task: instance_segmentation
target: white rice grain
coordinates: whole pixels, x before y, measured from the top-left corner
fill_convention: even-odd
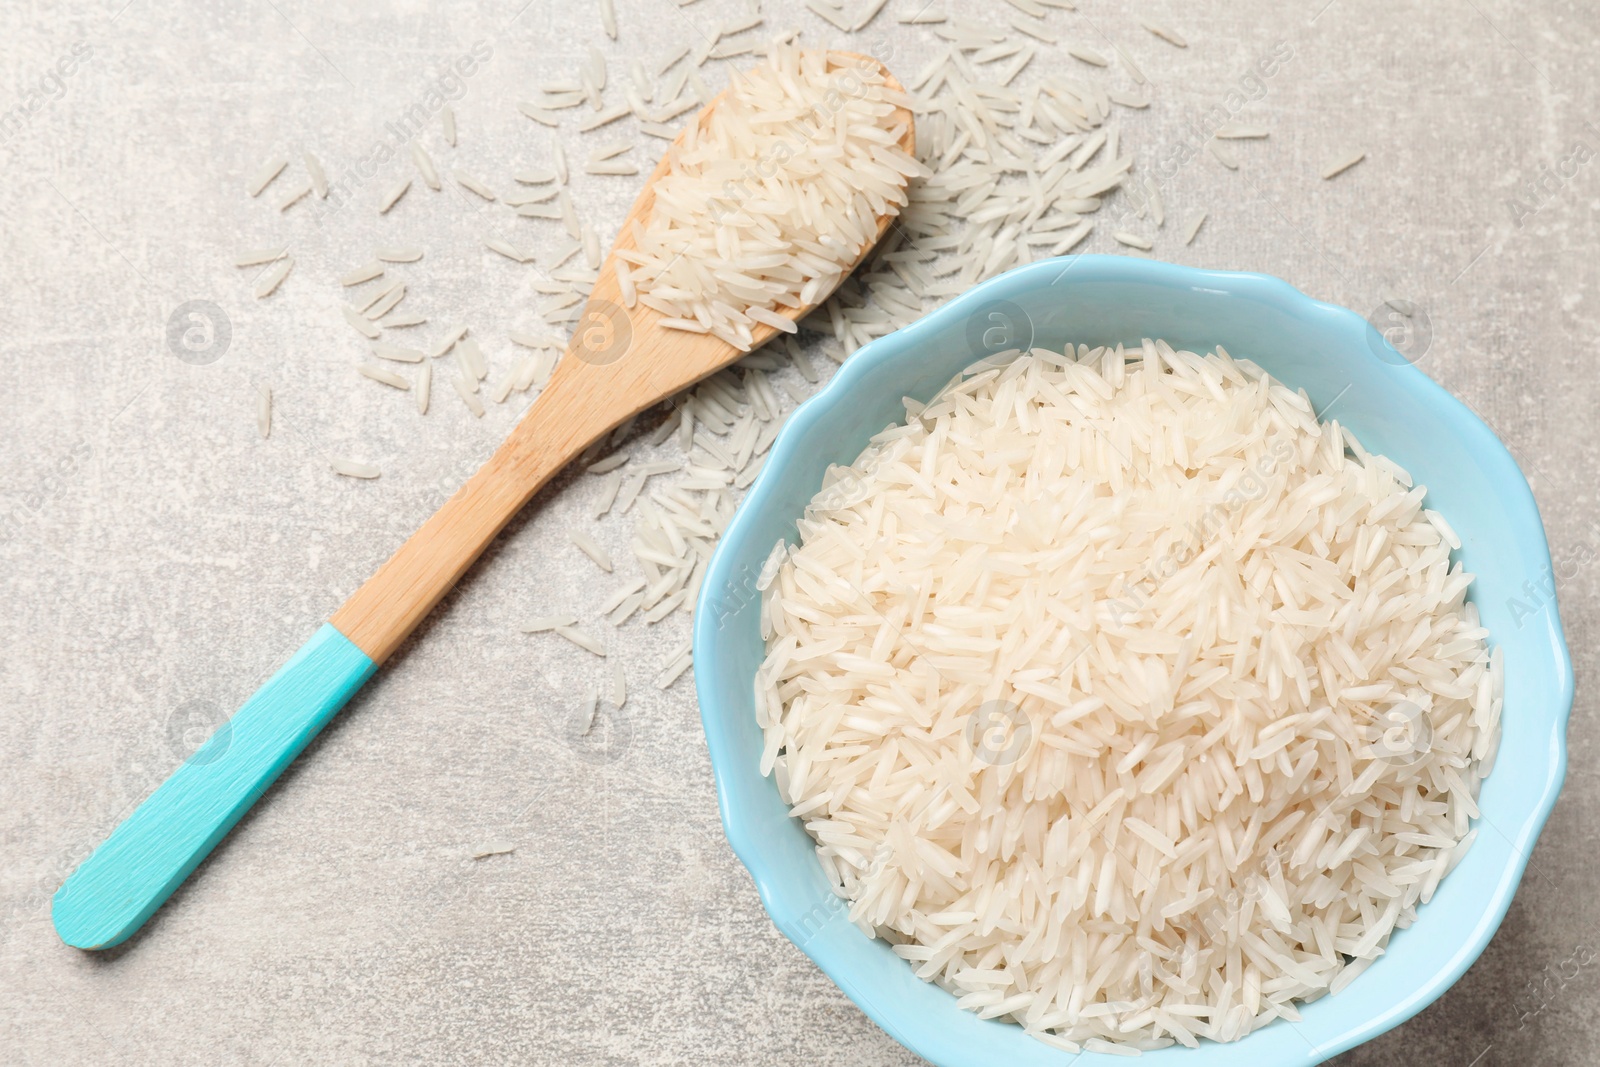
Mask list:
[[[578,125],[579,132],[589,132],[607,125],[631,114],[633,110],[626,104],[621,104],[601,111],[587,118]]]
[[[363,310],[366,315],[370,320],[378,320],[395,308],[407,295],[407,286],[402,283],[396,283],[380,295]]]
[[[317,157],[308,150],[303,155],[303,161],[313,186],[314,191],[319,199],[326,199],[329,191],[325,168]]]
[[[338,457],[330,457],[329,461],[332,469],[338,474],[343,476],[361,479],[375,479],[380,477],[381,472],[379,468],[372,464]]]
[[[585,165],[585,172],[592,175],[601,176],[626,176],[637,175],[640,169],[638,165],[630,162],[617,161],[615,162],[590,162]]]
[[[553,128],[559,126],[559,117],[553,112],[530,103],[523,102],[518,104],[518,110],[525,116],[543,125]]]
[[[613,569],[613,562],[609,554],[589,535],[583,531],[574,529],[568,532],[569,539],[604,571],[610,573]]]
[[[522,252],[507,242],[490,236],[485,242],[488,249],[502,256],[520,264],[532,261],[532,256]]]
[[[343,315],[348,323],[355,329],[369,339],[376,340],[381,336],[380,327],[355,308],[345,305],[341,309]]]
[[[851,28],[853,32],[858,32],[863,29],[873,21],[887,4],[887,0],[868,0],[865,7]]]
[[[459,327],[446,334],[437,346],[428,353],[431,358],[441,357],[449,353],[452,349],[468,332],[468,327]]]
[[[1179,48],[1188,48],[1188,43],[1184,37],[1176,31],[1165,25],[1141,20],[1141,25],[1150,33],[1162,39]]]
[[[524,624],[521,628],[524,633],[544,632],[575,624],[577,620],[575,616],[563,614],[537,617]]]
[[[410,312],[388,315],[377,324],[385,329],[394,329],[409,328],[425,324],[429,321],[425,316]]]
[[[604,643],[571,625],[561,625],[553,627],[553,631],[575,645],[603,658],[606,654]]]
[[[462,401],[475,416],[482,418],[485,414],[485,409],[475,390],[475,385],[469,388],[462,376],[452,377],[452,384]]]
[[[622,482],[623,476],[621,472],[614,470],[605,476],[596,505],[591,517],[595,519],[599,519],[608,513],[615,502]]]
[[[290,191],[279,204],[279,211],[285,211],[290,207],[309,196],[313,190],[312,183],[308,180]]]
[[[272,393],[269,386],[258,384],[257,388],[256,422],[259,436],[263,439],[267,439],[270,435],[272,419]]]
[[[356,367],[362,375],[370,379],[401,390],[410,390],[410,381],[378,364],[363,362]]]
[[[272,294],[282,283],[293,268],[294,262],[293,257],[285,257],[280,261],[260,279],[255,287],[254,294],[257,299],[263,299]]]
[[[456,351],[477,381],[484,381],[488,375],[488,364],[480,346],[475,338],[468,337],[456,342]]]
[[[484,183],[465,171],[457,169],[452,172],[453,177],[458,184],[485,200],[492,202],[497,199],[496,194]]]
[[[382,276],[385,268],[381,262],[375,259],[370,262],[347,273],[340,278],[340,285],[347,287],[355,286]]]
[[[853,24],[846,21],[840,9],[827,3],[823,0],[806,0],[806,6],[815,14],[842,32],[852,32]]]
[[[419,141],[413,140],[410,147],[413,162],[426,185],[435,192],[442,190],[442,182],[436,166],[431,156]]]
[[[1141,69],[1137,65],[1125,49],[1117,44],[1114,49],[1133,80],[1140,85],[1146,84],[1147,80]]]
[[[263,164],[252,179],[249,185],[249,196],[258,197],[266,188],[284,169],[287,165],[287,159],[283,157],[274,157]]]
[[[287,253],[287,246],[279,246],[272,248],[254,250],[241,254],[235,261],[236,267],[243,268],[271,263],[283,258]]]
[[[411,186],[411,179],[406,179],[384,196],[379,205],[379,214],[387,214],[406,193]]]
[[[1349,154],[1333,162],[1321,172],[1321,179],[1329,180],[1358,164],[1366,158],[1366,153],[1363,149]]]

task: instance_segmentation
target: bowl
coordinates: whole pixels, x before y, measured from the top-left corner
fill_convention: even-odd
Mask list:
[[[811,839],[758,768],[763,738],[754,716],[753,677],[763,657],[756,578],[777,538],[795,540],[797,520],[831,464],[853,462],[873,434],[904,417],[902,396],[925,402],[963,368],[989,354],[1012,347],[1133,342],[1147,336],[1201,351],[1220,343],[1234,356],[1250,358],[1289,386],[1305,388],[1317,410],[1349,426],[1366,448],[1389,455],[1428,488],[1428,504],[1445,515],[1463,542],[1457,555],[1477,577],[1469,593],[1504,656],[1505,694],[1500,754],[1481,790],[1477,841],[1409,928],[1394,934],[1387,952],[1342,992],[1302,1006],[1301,1022],[1273,1021],[1238,1042],[1145,1052],[1143,1062],[1165,1067],[1314,1065],[1402,1023],[1441,995],[1475,961],[1502,920],[1565,775],[1565,726],[1573,695],[1572,671],[1553,597],[1544,590],[1552,562],[1532,492],[1509,452],[1483,422],[1411,363],[1359,314],[1311,299],[1281,280],[1263,275],[1200,270],[1131,257],[1083,255],[1030,264],[987,281],[913,324],[860,348],[825,387],[792,415],[710,562],[694,622],[695,677],[725,832],[775,924],[869,1016],[902,1045],[940,1067],[1124,1064],[1124,1058],[1092,1053],[1075,1056],[1034,1041],[1013,1023],[981,1020],[847,920],[846,905],[830,891]]]

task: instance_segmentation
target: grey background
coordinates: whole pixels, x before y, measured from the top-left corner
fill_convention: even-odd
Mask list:
[[[421,522],[517,419],[526,396],[475,419],[442,387],[426,419],[403,397],[353,374],[360,347],[337,315],[338,277],[385,243],[428,247],[406,307],[479,330],[497,371],[510,365],[503,332],[530,301],[525,272],[481,250],[509,213],[418,186],[384,219],[372,205],[410,166],[397,159],[331,219],[275,208],[309,147],[336,173],[359,158],[442,64],[481,40],[495,51],[458,103],[461,147],[437,156],[502,186],[514,166],[546,162],[548,136],[513,110],[538,81],[573,75],[586,46],[654,62],[745,7],[739,0],[620,0],[621,40],[605,41],[595,8],[540,1],[332,5],[293,0],[11,4],[0,44],[0,110],[25,109],[0,148],[0,649],[0,1060],[30,1064],[479,1062],[912,1064],[771,926],[722,836],[690,676],[663,693],[650,684],[660,660],[689,633],[685,615],[607,635],[634,691],[623,713],[583,745],[566,741],[580,691],[606,668],[552,636],[517,632],[526,616],[564,608],[586,617],[612,586],[564,537],[579,522],[620,553],[632,519],[588,523],[598,479],[568,475],[541,495],[461,587],[137,938],[96,957],[62,947],[48,922],[48,897],[72,866]],[[1062,40],[1123,43],[1151,76],[1154,106],[1121,118],[1125,142],[1145,166],[1159,158],[1280,39],[1295,55],[1237,117],[1271,127],[1270,140],[1233,143],[1237,173],[1203,155],[1170,179],[1155,255],[1183,263],[1275,273],[1317,297],[1368,311],[1393,294],[1422,306],[1431,336],[1410,342],[1421,366],[1495,427],[1532,476],[1557,560],[1569,560],[1559,597],[1578,676],[1568,782],[1502,930],[1456,987],[1412,1022],[1337,1061],[1349,1065],[1593,1064],[1600,899],[1594,892],[1597,794],[1592,646],[1600,610],[1593,477],[1597,456],[1595,166],[1526,192],[1580,140],[1596,150],[1597,11],[1587,3],[1436,0],[1120,4],[1088,0],[1047,20]],[[180,362],[166,344],[167,319],[186,300],[213,300],[232,324],[228,351],[205,366]],[[897,23],[923,0],[896,0],[850,43],[889,42],[892,68],[909,78],[934,52],[931,29]],[[235,255],[274,242],[291,244],[298,264],[278,295],[259,302]],[[576,176],[578,203],[609,240],[638,179]],[[768,29],[799,27],[813,47],[847,42],[808,10],[767,1]],[[249,175],[274,151],[298,161],[260,201],[244,195]],[[330,453],[378,462],[383,478],[359,483],[329,473]],[[26,95],[81,41],[92,53],[57,89]],[[277,394],[273,436],[259,440],[252,419],[256,384]],[[1177,26],[1192,44],[1178,51],[1139,28],[1139,15]],[[951,2],[954,9],[999,26],[1018,14],[1007,6]],[[1332,183],[1317,172],[1352,147],[1369,159]],[[1211,216],[1191,247],[1176,232],[1200,209]],[[474,862],[473,851],[498,839],[517,851]],[[1083,250],[1115,251],[1104,223]],[[1034,66],[1076,62],[1047,47]]]

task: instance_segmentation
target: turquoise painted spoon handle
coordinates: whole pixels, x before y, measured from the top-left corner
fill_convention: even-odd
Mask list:
[[[167,898],[375,670],[375,662],[331,624],[326,624],[175,772],[133,811],[66,881],[53,897],[52,918],[59,935],[67,944],[86,949],[106,949],[127,939]]]

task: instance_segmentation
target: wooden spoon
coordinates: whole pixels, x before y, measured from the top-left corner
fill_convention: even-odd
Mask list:
[[[493,456],[335,612],[330,621],[116,829],[73,873],[53,897],[52,919],[63,942],[88,950],[116,946],[144,923],[334,714],[450,590],[521,507],[566,464],[619,423],[748,354],[714,336],[662,328],[661,314],[641,304],[626,309],[614,270],[618,251],[633,249],[632,222],[647,223],[654,204],[654,184],[668,169],[670,150],[655,169],[626,219],[569,342],[547,386]],[[878,66],[891,89],[901,87],[875,59],[835,52],[832,66]],[[899,108],[893,120],[904,124],[903,149],[914,150],[913,116]],[[778,331],[759,322],[752,327],[754,349]],[[726,93],[712,100],[694,120],[703,126]],[[776,309],[796,322],[813,308]],[[893,221],[887,214],[878,220],[875,242]]]

